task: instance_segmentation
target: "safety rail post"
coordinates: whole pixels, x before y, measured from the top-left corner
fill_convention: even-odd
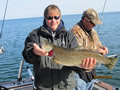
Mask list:
[[[17,81],[20,82],[22,80],[21,73],[22,75],[22,70],[24,62],[24,60],[21,60],[21,62],[18,75]]]

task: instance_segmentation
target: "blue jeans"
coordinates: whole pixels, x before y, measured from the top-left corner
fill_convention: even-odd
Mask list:
[[[75,74],[76,86],[74,90],[92,90],[93,85],[96,81],[97,82],[94,78],[91,82],[87,82],[87,84],[84,80],[80,79],[79,75],[77,73]]]

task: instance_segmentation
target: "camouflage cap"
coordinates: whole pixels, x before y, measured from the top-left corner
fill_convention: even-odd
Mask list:
[[[102,22],[101,22],[97,13],[94,9],[87,9],[87,10],[83,12],[83,16],[87,17],[91,22],[92,20],[92,23],[97,24],[102,24]]]

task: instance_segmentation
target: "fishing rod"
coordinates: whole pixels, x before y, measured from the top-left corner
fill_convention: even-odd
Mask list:
[[[5,8],[4,16],[3,17],[1,29],[0,38],[1,40],[3,30],[5,18],[7,10],[8,2],[8,0],[7,0]]]
[[[102,22],[104,11],[106,4],[107,0],[105,0],[104,4],[101,15],[100,19]],[[97,33],[99,32],[100,26],[99,24],[98,28]]]
[[[2,35],[4,24],[6,13],[7,12],[8,0],[7,0],[5,8],[5,10],[2,22],[1,31],[0,36],[0,40],[2,37]],[[1,55],[4,51],[4,49],[2,45],[0,49],[0,53]]]

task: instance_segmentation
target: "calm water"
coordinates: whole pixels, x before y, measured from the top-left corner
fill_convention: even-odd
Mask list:
[[[22,56],[22,52],[24,45],[24,41],[28,34],[34,29],[42,25],[43,18],[39,17],[38,18],[20,19],[10,20],[6,20],[4,26],[4,28],[1,40],[0,41],[0,47],[2,44],[5,50],[4,54],[0,55],[0,82],[10,81],[17,80],[18,72],[20,64],[20,62],[23,58]],[[103,23],[100,27],[100,30],[98,30],[98,26],[95,28],[98,32],[100,39],[103,44],[109,48],[109,55],[114,54],[120,54],[120,49],[119,51],[120,45],[120,12],[112,13],[105,13],[103,19],[102,18]],[[98,77],[99,76],[103,76],[107,75],[112,76],[112,79],[99,79],[114,86],[115,87],[119,87],[120,85],[120,60],[119,60],[116,65],[114,69],[111,71],[110,71],[103,65],[100,67],[98,67],[96,68]],[[64,21],[65,25],[67,29],[68,30],[81,19],[81,15],[64,15],[66,16],[62,16],[62,18]],[[32,65],[29,64],[25,62],[24,65],[22,73],[22,77],[25,78],[29,77],[28,76],[28,72],[27,74],[26,67],[27,65],[31,67],[32,70]],[[1,20],[0,22],[0,29],[1,27]]]

